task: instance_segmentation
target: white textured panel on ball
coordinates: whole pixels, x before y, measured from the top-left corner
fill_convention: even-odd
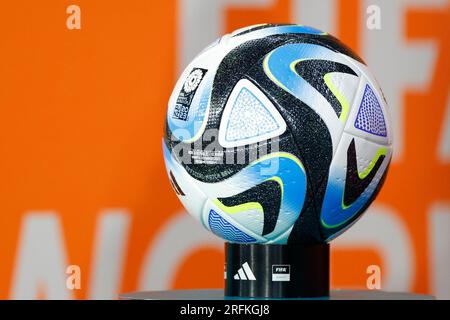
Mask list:
[[[242,79],[237,83],[230,96],[224,110],[219,130],[219,143],[224,147],[235,147],[254,143],[276,137],[282,134],[286,129],[286,123],[270,100],[251,82],[246,79]]]
[[[166,168],[172,186],[179,199],[190,214],[200,221],[203,207],[207,199],[207,197],[194,178],[190,176],[179,162],[177,162],[163,142],[163,149]]]

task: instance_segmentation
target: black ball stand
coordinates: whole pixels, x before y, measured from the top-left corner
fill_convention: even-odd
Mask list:
[[[329,291],[329,244],[304,244],[274,245],[225,243],[226,258],[225,283],[225,295],[223,289],[146,291],[125,293],[120,295],[120,299],[135,300],[222,300],[245,299],[302,299],[317,298],[335,300],[434,300],[432,296],[376,290],[357,291],[339,290]]]
[[[270,244],[239,244],[226,242],[225,247],[225,296],[232,298],[306,298],[329,297],[329,244],[288,244],[284,245]]]

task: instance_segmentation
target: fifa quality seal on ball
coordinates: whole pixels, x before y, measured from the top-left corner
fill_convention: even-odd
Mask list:
[[[392,129],[387,105],[379,85],[362,59],[337,39],[325,32],[301,25],[257,25],[241,29],[220,38],[206,48],[186,68],[179,79],[168,102],[163,146],[166,168],[170,181],[184,208],[208,230],[225,240],[232,248],[227,257],[226,287],[239,287],[228,295],[252,296],[252,286],[259,281],[274,283],[275,288],[268,294],[260,292],[256,296],[319,296],[328,289],[302,294],[302,284],[323,261],[314,261],[317,251],[327,253],[328,243],[353,225],[370,205],[384,183],[392,154]],[[289,261],[276,261],[279,250],[288,250]],[[300,282],[289,288],[276,289],[285,281],[287,286]],[[321,286],[323,284],[303,283],[303,287]],[[264,258],[274,259],[271,265],[265,265]],[[311,263],[311,267],[295,265]]]

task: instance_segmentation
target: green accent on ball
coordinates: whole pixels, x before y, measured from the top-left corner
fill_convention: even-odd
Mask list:
[[[361,172],[358,171],[358,175],[360,179],[364,179],[365,177],[369,175],[376,163],[381,156],[387,156],[387,151],[388,151],[386,147],[382,147],[378,149],[377,152],[369,164],[366,169]]]
[[[348,116],[349,110],[349,103],[345,97],[345,96],[341,94],[337,88],[334,85],[331,80],[331,73],[329,73],[324,75],[324,80],[326,84],[335,97],[336,97],[340,104],[342,108],[341,113],[339,119],[344,122],[345,122]]]
[[[387,154],[387,148],[383,147],[380,147],[372,159],[367,167],[361,172],[358,171],[358,175],[361,180],[365,178],[368,174],[369,175],[378,160],[380,156],[384,155],[385,157]],[[341,206],[344,210],[349,208],[350,206],[351,208],[351,204],[347,206],[347,205],[344,204],[344,193],[342,196]],[[335,226],[330,226],[334,228],[338,226],[346,222],[346,221],[343,222]]]
[[[277,79],[273,74],[270,69],[268,65],[268,62],[270,58],[274,51],[273,51],[266,55],[266,56],[263,61],[263,67],[264,71],[269,78],[277,85],[284,90],[292,94],[292,92]]]
[[[284,186],[283,182],[281,178],[277,176],[273,176],[275,177],[272,177],[264,181],[268,181],[270,180],[275,181],[279,184],[281,191],[281,200],[283,199],[284,191]]]
[[[217,198],[212,202],[223,211],[229,214],[234,214],[250,210],[255,210],[255,209],[264,213],[263,209],[260,203],[256,202],[250,202],[234,206],[226,206],[221,202]],[[260,163],[260,162],[274,158],[279,158],[283,157],[289,159],[293,161],[301,168],[304,173],[305,170],[302,164],[298,158],[291,154],[284,152],[275,152],[262,157],[250,164],[250,166]],[[264,180],[267,181],[271,180],[276,182],[280,185],[281,193],[281,200],[283,199],[284,193],[284,184],[281,178],[277,176],[274,176]]]
[[[226,206],[217,199],[213,201],[216,206],[217,206],[223,211],[228,214],[234,214],[242,212],[251,210],[255,210],[255,209],[262,212],[263,214],[263,209],[260,203],[256,202],[249,202],[234,206]]]
[[[368,176],[374,167],[376,163],[381,156],[387,156],[387,151],[388,151],[386,147],[380,147],[372,159],[367,167],[361,172],[358,171],[358,175],[360,179],[363,179]],[[325,223],[323,219],[321,219],[321,222],[323,226],[329,229],[338,227],[344,224],[350,219],[353,217],[350,217],[350,218],[338,224],[334,225],[329,225]],[[352,206],[352,204],[348,205],[348,206],[344,204],[344,194],[342,195],[341,206],[344,211]]]

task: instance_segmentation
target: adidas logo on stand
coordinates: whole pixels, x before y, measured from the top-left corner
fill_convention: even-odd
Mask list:
[[[247,262],[246,261],[234,276],[234,279],[237,280],[256,280],[255,276],[249,266]]]

